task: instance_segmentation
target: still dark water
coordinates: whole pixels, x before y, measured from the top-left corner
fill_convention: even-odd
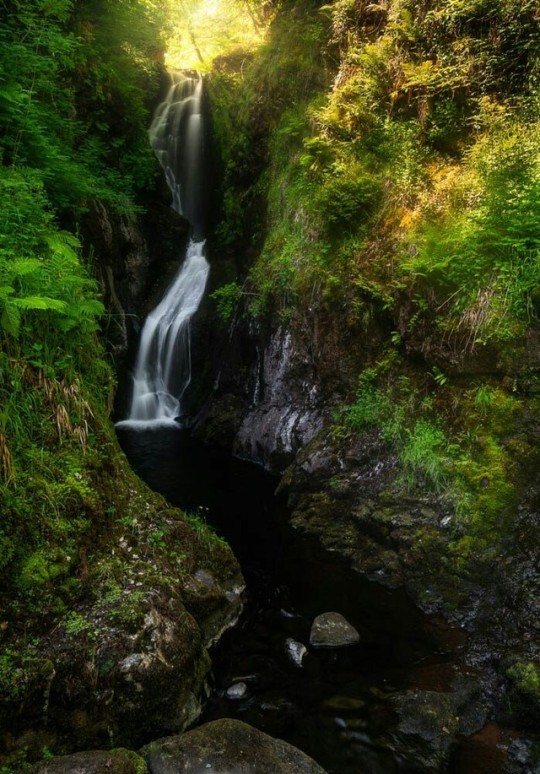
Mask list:
[[[239,624],[225,635],[213,653],[213,692],[202,722],[222,717],[235,717],[300,747],[333,774],[387,774],[424,770],[422,749],[400,736],[392,703],[395,693],[417,685],[422,675],[430,674],[430,681],[441,690],[453,674],[447,633],[419,614],[404,595],[361,580],[333,556],[298,538],[287,524],[285,503],[273,495],[278,481],[259,468],[192,440],[186,432],[171,427],[152,430],[119,429],[119,439],[136,472],[153,488],[162,493],[172,503],[188,510],[201,510],[216,530],[228,540],[241,564],[248,587],[247,605]],[[361,634],[360,644],[348,648],[320,650],[309,648],[309,632],[314,616],[327,611],[341,612]],[[295,664],[286,648],[291,639],[308,647],[301,667]],[[242,682],[247,687],[241,699],[227,696],[228,688]]]

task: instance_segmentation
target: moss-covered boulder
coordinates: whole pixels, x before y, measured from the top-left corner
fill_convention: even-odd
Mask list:
[[[293,746],[281,740],[273,738],[240,721],[229,719],[222,719],[205,724],[186,734],[159,740],[148,745],[139,752],[146,761],[152,774],[175,774],[180,771],[186,774],[204,771],[211,771],[217,774],[232,772],[238,774],[324,774],[324,770],[308,756]]]
[[[434,691],[414,689],[397,694],[392,701],[399,718],[398,729],[404,747],[413,750],[413,755],[422,771],[441,771],[446,766],[451,748],[455,745],[456,736],[473,734],[478,731],[485,725],[487,714],[481,699],[479,685],[473,678],[457,677],[445,691]]]
[[[135,747],[147,738],[185,729],[200,713],[205,678],[211,664],[207,648],[241,614],[243,581],[237,562],[226,544],[202,523],[194,527],[179,510],[170,507],[161,496],[151,492],[128,467],[126,461],[111,438],[108,458],[100,463],[101,479],[95,495],[95,540],[81,546],[78,563],[79,577],[73,580],[63,614],[45,619],[42,630],[35,628],[31,641],[9,625],[0,634],[5,644],[0,656],[0,745],[6,765],[15,763],[23,746],[30,760],[38,759],[44,746],[58,754],[86,748],[107,748],[112,743]],[[111,503],[104,514],[103,502]]]

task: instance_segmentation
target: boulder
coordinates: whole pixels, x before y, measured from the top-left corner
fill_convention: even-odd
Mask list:
[[[325,774],[324,770],[308,756],[293,746],[281,740],[273,738],[240,721],[229,719],[221,719],[203,725],[194,730],[182,735],[172,736],[152,743],[141,749],[140,754],[146,761],[152,774],[176,774],[181,771],[185,774],[194,774],[198,772],[207,772],[211,774],[281,774]]]
[[[455,745],[456,737],[468,736],[477,732],[484,726],[487,718],[487,712],[481,698],[481,692],[478,682],[472,678],[460,676],[453,680],[449,691],[433,691],[414,689],[403,692],[393,697],[393,704],[399,718],[399,731],[403,745],[413,750],[417,756],[421,755],[421,770],[430,771],[438,771],[445,770],[450,752]]]
[[[360,639],[359,633],[341,614],[334,612],[327,612],[316,617],[312,625],[310,635],[310,643],[313,647],[326,648],[342,647],[358,643]]]

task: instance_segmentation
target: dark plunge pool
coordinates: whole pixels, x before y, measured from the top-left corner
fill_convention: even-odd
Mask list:
[[[420,615],[404,594],[362,580],[333,555],[323,551],[316,545],[299,539],[287,522],[286,503],[273,495],[278,481],[256,466],[236,459],[219,450],[204,447],[179,428],[161,428],[153,430],[118,429],[120,441],[135,470],[151,486],[181,508],[203,512],[209,522],[228,540],[241,564],[247,584],[247,603],[239,625],[226,633],[213,653],[212,693],[202,721],[233,716],[300,747],[333,774],[384,773],[426,770],[421,739],[410,740],[400,733],[394,697],[426,680],[431,690],[442,690],[455,673],[445,632],[435,623]],[[310,627],[315,616],[328,611],[340,612],[361,634],[360,644],[346,648],[314,649],[309,646]],[[303,645],[308,649],[299,667],[293,657],[293,651]]]

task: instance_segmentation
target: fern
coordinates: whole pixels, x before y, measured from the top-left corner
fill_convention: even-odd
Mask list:
[[[28,296],[26,297],[12,299],[11,303],[23,310],[31,310],[54,311],[63,314],[67,312],[68,306],[66,302],[44,296]]]
[[[21,317],[19,309],[13,303],[9,302],[4,304],[4,307],[0,319],[0,323],[3,331],[7,334],[15,338],[18,338],[20,329]]]
[[[41,261],[35,258],[15,258],[6,265],[5,270],[5,274],[12,280],[18,277],[24,277],[33,274],[41,269],[42,265]]]

